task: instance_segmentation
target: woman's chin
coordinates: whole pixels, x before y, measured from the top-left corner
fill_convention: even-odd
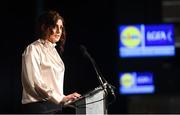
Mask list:
[[[58,38],[53,40],[55,42],[57,42],[61,39]]]

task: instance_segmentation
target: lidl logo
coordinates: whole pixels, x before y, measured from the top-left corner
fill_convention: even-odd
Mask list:
[[[131,48],[136,47],[141,43],[141,39],[142,35],[139,29],[140,28],[138,28],[135,26],[128,26],[124,28],[123,29],[120,36],[121,42],[124,46]]]
[[[125,87],[130,87],[134,85],[135,81],[135,79],[133,75],[129,73],[126,73],[122,74],[122,75],[120,80],[122,81],[120,81],[122,86]]]
[[[119,90],[121,94],[136,94],[149,93],[153,93],[155,90],[155,86],[153,82],[153,73],[151,72],[121,72],[119,75],[120,84],[119,86]]]

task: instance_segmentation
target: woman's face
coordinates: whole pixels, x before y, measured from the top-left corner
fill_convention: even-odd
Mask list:
[[[51,43],[55,43],[59,41],[61,37],[62,34],[63,24],[62,20],[59,19],[56,24],[56,25],[52,30],[53,32],[47,40],[51,42]]]

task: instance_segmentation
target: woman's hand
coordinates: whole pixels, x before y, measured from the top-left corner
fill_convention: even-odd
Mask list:
[[[64,97],[62,101],[63,103],[68,101],[72,101],[80,97],[81,97],[81,95],[75,92],[75,93],[70,94]]]

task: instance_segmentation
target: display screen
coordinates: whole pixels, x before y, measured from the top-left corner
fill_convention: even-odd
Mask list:
[[[172,24],[138,24],[136,25],[120,25],[118,29],[119,37],[119,56],[122,58],[144,57],[155,57],[170,56],[174,56],[175,54],[175,42],[174,29],[174,25]]]
[[[121,72],[119,75],[119,93],[122,94],[151,94],[155,92],[155,88],[154,81],[153,77],[154,77],[152,72]]]

